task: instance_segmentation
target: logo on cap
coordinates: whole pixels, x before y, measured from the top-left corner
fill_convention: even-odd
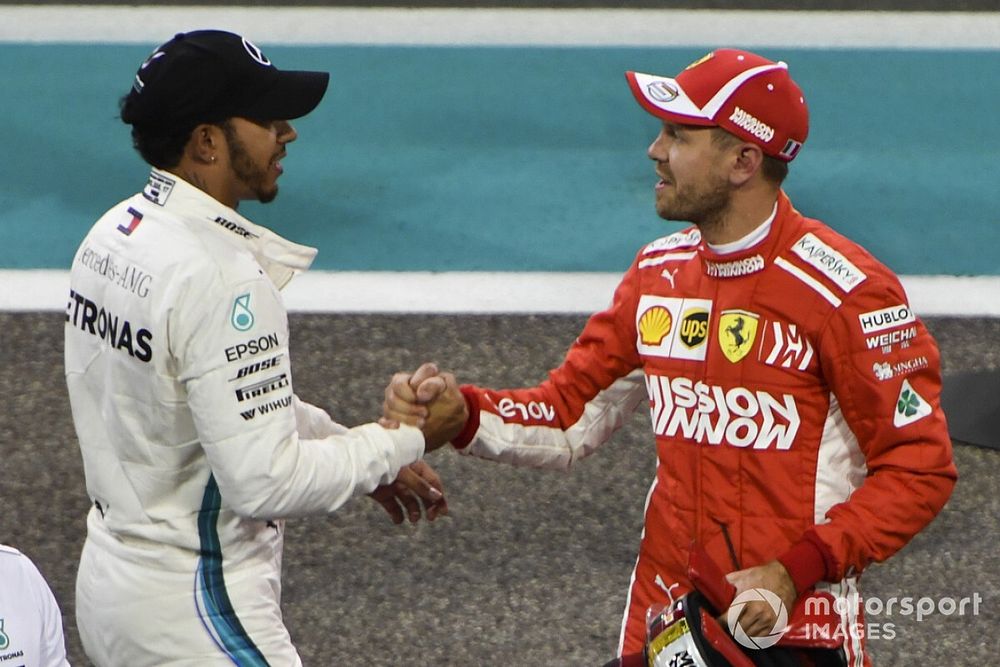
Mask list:
[[[647,90],[650,97],[658,102],[667,103],[672,101],[678,97],[678,89],[664,81],[654,81],[647,85]]]
[[[685,70],[689,70],[709,60],[714,57],[714,52],[710,52],[701,58],[693,62],[686,67]]]
[[[242,40],[243,46],[252,59],[264,66],[271,66],[272,64],[268,58],[264,56],[260,48],[255,45],[244,37]]]
[[[792,139],[788,139],[783,149],[779,153],[779,155],[791,160],[797,155],[803,144]]]
[[[155,60],[167,54],[165,52],[157,50],[157,51],[150,55],[140,66],[140,72],[144,70]],[[137,93],[141,93],[146,83],[140,78],[139,73],[137,73],[133,84],[133,88]]]

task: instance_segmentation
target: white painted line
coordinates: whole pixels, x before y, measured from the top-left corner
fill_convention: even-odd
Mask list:
[[[176,32],[211,27],[239,32],[262,46],[279,44],[612,46],[677,47],[711,47],[737,44],[742,47],[889,48],[928,49],[1000,49],[1000,12],[877,12],[615,9],[544,9],[231,7],[145,6],[10,5],[0,7],[0,42],[135,43],[155,47]]]
[[[555,313],[588,314],[607,308],[621,276],[616,273],[386,272],[335,272],[313,271],[298,277],[282,292],[290,312],[347,313]],[[923,316],[1000,317],[1000,276],[902,276],[902,281],[914,312]],[[68,303],[69,275],[67,271],[37,270],[0,270],[0,311],[63,311]]]

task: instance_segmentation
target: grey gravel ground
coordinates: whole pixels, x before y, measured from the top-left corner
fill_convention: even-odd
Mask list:
[[[266,6],[332,6],[401,7],[447,7],[466,8],[473,6],[478,8],[495,7],[524,8],[629,8],[652,9],[685,9],[833,11],[926,11],[943,12],[966,11],[986,12],[1000,10],[1000,0],[754,0],[748,3],[735,0],[623,0],[616,2],[609,0],[474,0],[411,0],[404,2],[397,0],[370,0],[363,2],[355,0],[231,0],[171,0],[167,5]],[[30,4],[38,5],[67,4],[67,0],[33,0]],[[132,5],[134,0],[103,0],[98,4],[115,5]],[[0,0],[0,4],[23,4],[26,0]]]
[[[639,539],[642,504],[655,465],[645,416],[639,413],[608,446],[567,474],[519,470],[436,451],[429,458],[446,479],[452,516],[431,524],[397,527],[368,499],[356,500],[331,517],[289,521],[285,563],[285,616],[306,665],[600,665],[614,653],[625,590]],[[346,425],[376,417],[382,390],[391,372],[433,359],[454,370],[460,379],[504,387],[535,384],[556,363],[585,320],[577,316],[483,316],[293,315],[292,346],[297,394],[326,408]],[[57,313],[0,313],[0,384],[6,404],[0,414],[1,540],[28,552],[48,578],[63,608],[72,665],[85,665],[74,624],[73,581],[88,505],[62,377],[62,317]],[[863,589],[881,598],[980,598],[977,615],[933,615],[918,622],[914,616],[880,614],[870,618],[882,638],[870,641],[877,665],[995,665],[1000,653],[996,546],[1000,540],[1000,496],[997,492],[1000,451],[958,444],[955,449],[961,478],[951,501],[938,519],[893,559],[867,571]],[[945,375],[971,370],[1000,368],[1000,320],[937,319],[927,322],[942,347]]]

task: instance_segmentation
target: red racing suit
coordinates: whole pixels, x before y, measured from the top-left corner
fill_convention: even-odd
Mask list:
[[[946,422],[939,403],[941,383],[938,349],[930,334],[912,312],[897,277],[867,252],[817,220],[804,218],[781,192],[767,237],[746,250],[720,255],[705,246],[696,227],[654,241],[642,249],[621,282],[608,309],[592,316],[560,365],[536,388],[499,390],[462,386],[471,417],[454,445],[464,453],[521,466],[566,468],[604,443],[640,404],[649,408],[659,462],[647,499],[643,535],[628,593],[619,654],[640,652],[645,639],[645,610],[654,602],[666,603],[691,589],[686,576],[689,546],[697,540],[726,572],[781,560],[801,593],[816,590],[857,600],[857,577],[869,563],[890,557],[931,521],[948,499],[957,477]],[[852,664],[867,664],[858,618],[849,612],[843,617],[845,647]]]

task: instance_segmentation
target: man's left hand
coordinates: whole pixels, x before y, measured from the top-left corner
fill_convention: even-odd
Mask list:
[[[777,595],[785,606],[786,612],[790,617],[798,596],[793,581],[784,566],[777,559],[762,565],[729,573],[725,578],[736,587],[736,595],[755,588],[765,589]],[[767,602],[758,601],[746,603],[738,622],[750,637],[770,635],[778,616]]]
[[[421,506],[428,521],[433,521],[438,517],[449,513],[440,477],[427,463],[421,460],[401,469],[396,479],[391,484],[380,486],[368,495],[382,505],[394,523],[401,524],[407,516],[411,523],[416,523],[422,515]]]

